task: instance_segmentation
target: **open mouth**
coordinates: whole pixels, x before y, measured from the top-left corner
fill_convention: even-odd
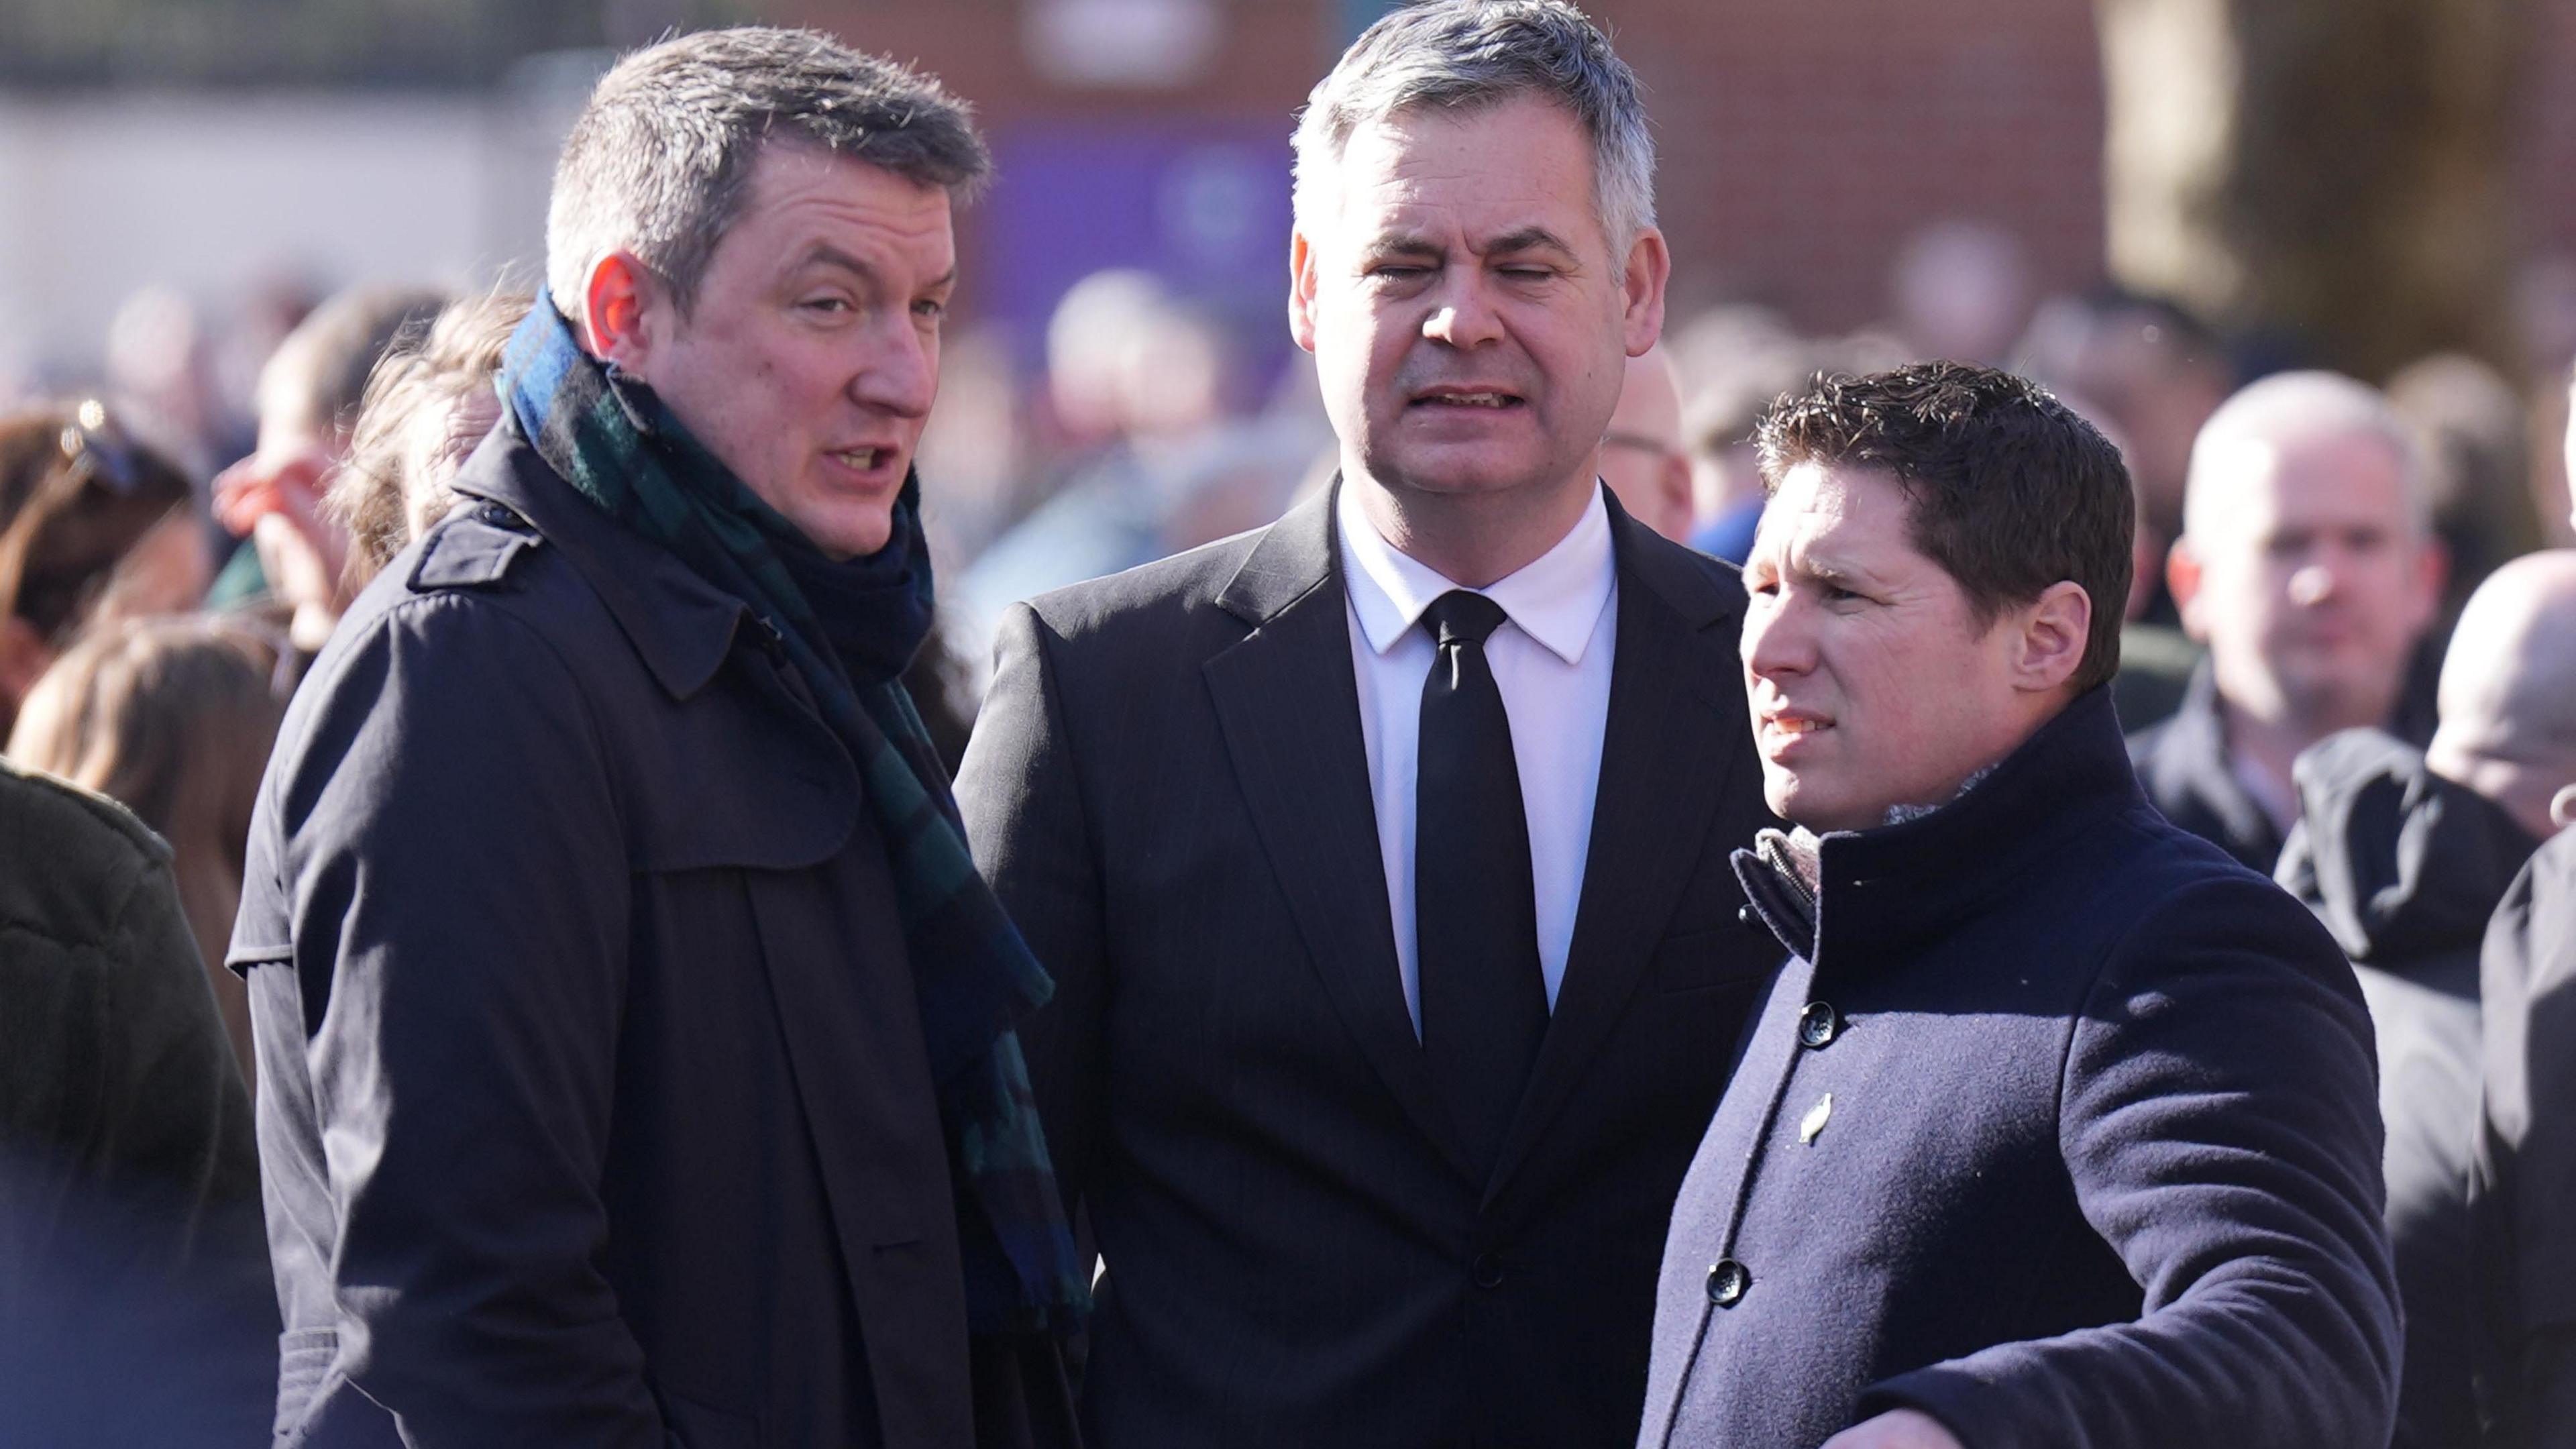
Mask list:
[[[1505,411],[1526,406],[1525,400],[1516,394],[1495,390],[1471,390],[1449,391],[1445,390],[1417,395],[1409,405],[1416,407],[1432,407],[1448,409]]]
[[[827,456],[842,465],[861,472],[873,472],[892,460],[895,450],[883,447],[832,450]]]
[[[1762,722],[1766,742],[1782,748],[1834,728],[1831,721],[1804,717],[1774,716],[1765,718]]]

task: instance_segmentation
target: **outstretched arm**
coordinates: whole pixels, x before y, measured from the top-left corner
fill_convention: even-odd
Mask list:
[[[2145,1291],[2138,1320],[1992,1349],[1885,1381],[1863,1398],[1864,1413],[1905,1406],[1928,1412],[1970,1449],[2144,1449],[2185,1443],[2273,1449],[2385,1445],[2393,1424],[2398,1335],[2393,1276],[2381,1216],[2381,1137],[2370,1026],[2347,964],[2305,911],[2266,884],[2231,877],[2183,891],[2117,950],[2075,1027],[2061,1090],[2060,1147],[2085,1216]]]

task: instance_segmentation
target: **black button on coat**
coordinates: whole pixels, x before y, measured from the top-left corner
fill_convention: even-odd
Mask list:
[[[395,561],[352,608],[295,698],[261,792],[231,963],[248,975],[261,1065],[257,1115],[273,1260],[286,1320],[278,1422],[314,1448],[406,1444],[500,1446],[968,1445],[972,1441],[966,1320],[946,1158],[887,861],[847,752],[760,647],[740,605],[579,497],[505,427],[470,460],[457,488],[508,510],[460,512]]]
[[[1767,864],[1737,855],[1752,900],[1797,953],[1777,974],[1680,1194],[1667,1241],[1640,1444],[1811,1449],[1855,1421],[1901,1405],[1929,1411],[1973,1449],[2355,1448],[2389,1439],[2399,1333],[2381,1207],[2379,1124],[2368,1021],[2350,968],[2316,921],[2284,893],[2163,820],[2138,791],[2104,690],[2080,699],[1951,806],[1900,826],[1823,837],[1813,932]],[[1799,1022],[1814,1000],[1830,1000],[1844,1025],[1825,1051],[1803,1045]],[[1715,1304],[1710,1267],[1732,1260],[1750,1282],[1730,1308]]]

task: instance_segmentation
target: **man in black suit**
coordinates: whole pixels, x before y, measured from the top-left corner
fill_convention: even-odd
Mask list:
[[[1301,125],[1290,312],[1297,341],[1314,351],[1342,451],[1338,486],[1267,529],[1015,608],[1000,628],[996,678],[958,787],[978,859],[1060,987],[1028,1037],[1039,1103],[1070,1204],[1085,1211],[1106,1266],[1083,1395],[1098,1445],[1595,1445],[1630,1441],[1642,1397],[1656,1257],[1667,1213],[1752,993],[1779,950],[1742,924],[1727,855],[1766,821],[1733,651],[1743,606],[1735,573],[1630,521],[1598,482],[1597,454],[1630,358],[1657,340],[1669,257],[1651,218],[1651,147],[1633,76],[1583,15],[1557,0],[1435,1],[1373,25],[1318,88]]]

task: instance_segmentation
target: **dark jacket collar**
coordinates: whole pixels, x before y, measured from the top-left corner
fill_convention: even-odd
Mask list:
[[[2058,850],[2068,838],[2145,803],[2127,757],[2108,689],[2098,686],[2076,699],[1956,800],[1915,820],[1868,830],[1829,832],[1818,838],[1813,935],[1794,908],[1794,893],[1753,850],[1736,850],[1732,863],[1757,913],[1790,951],[1824,967],[1851,954],[1901,951],[1944,934],[2022,885],[2028,868]]]
[[[2353,961],[2399,972],[2446,952],[2476,952],[2497,904],[2539,842],[2487,798],[2430,772],[2421,749],[2381,731],[2358,728],[2327,737],[2301,754],[2293,767],[2304,812],[2283,853],[2276,878],[2317,914]]]
[[[2177,713],[2151,732],[2143,732],[2133,758],[2150,797],[2176,822],[2213,840],[2251,868],[2268,871],[2282,845],[2280,829],[2237,779],[2226,748],[2224,720],[2211,662],[2204,657],[2194,670]]]
[[[558,548],[607,607],[661,686],[675,699],[686,699],[704,688],[720,668],[749,609],[740,600],[710,584],[668,552],[616,522],[558,477],[506,418],[477,449],[454,482],[456,492],[507,507]]]
[[[1266,530],[1215,602],[1255,628],[1267,622],[1304,595],[1325,583],[1339,587],[1338,548],[1334,525],[1336,496],[1343,483],[1337,474],[1332,485],[1294,508]],[[1642,547],[1647,529],[1628,515],[1604,484],[1602,490],[1611,525],[1614,555],[1622,582],[1635,581],[1653,590],[1693,629],[1705,628],[1741,606],[1740,590],[1735,597],[1680,550]]]

